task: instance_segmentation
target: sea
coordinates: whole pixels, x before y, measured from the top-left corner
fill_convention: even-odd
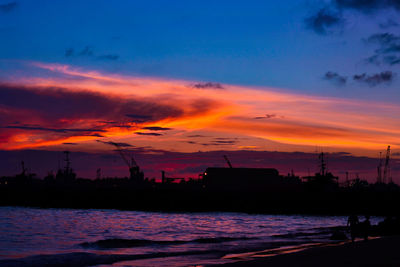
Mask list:
[[[64,264],[76,266],[200,266],[227,263],[243,259],[245,255],[260,251],[272,255],[277,251],[286,251],[328,242],[339,242],[331,240],[333,233],[346,233],[345,228],[347,218],[342,216],[271,215],[217,212],[195,213],[152,212],[86,209],[48,209],[17,207],[0,207],[0,266],[36,266]],[[371,222],[375,224],[382,218],[372,217]]]

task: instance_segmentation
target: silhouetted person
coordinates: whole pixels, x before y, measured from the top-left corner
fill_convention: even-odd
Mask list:
[[[347,227],[351,228],[350,229],[350,233],[352,241],[353,243],[354,241],[356,236],[357,230],[359,224],[359,220],[357,215],[350,215],[347,222]]]
[[[369,240],[368,239],[370,228],[371,228],[370,217],[371,216],[367,215],[365,217],[365,221],[362,222],[362,227],[364,238],[365,241]]]

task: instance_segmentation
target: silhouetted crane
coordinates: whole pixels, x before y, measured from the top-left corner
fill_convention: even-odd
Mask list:
[[[384,171],[383,174],[383,178],[384,182],[392,182],[390,175],[390,164],[389,166],[390,160],[390,144],[387,149],[385,161]]]
[[[223,155],[223,156],[227,163],[230,168],[233,168],[231,164],[231,163],[226,155]]]
[[[118,143],[112,142],[108,142],[108,144],[115,146],[118,152],[122,158],[124,162],[125,162],[129,169],[130,175],[130,179],[131,179],[138,182],[141,181],[143,181],[144,176],[143,172],[140,171],[140,168],[134,159],[132,155],[127,155],[125,151],[123,149]],[[129,159],[130,157],[130,161]]]

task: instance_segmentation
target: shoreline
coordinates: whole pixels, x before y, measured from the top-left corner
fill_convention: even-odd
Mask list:
[[[235,267],[248,266],[335,266],[400,266],[400,254],[398,249],[400,242],[400,236],[391,236],[389,237],[380,237],[367,240],[369,241],[359,240],[353,244],[351,241],[346,241],[335,243],[312,244],[298,249],[294,247],[292,251],[285,250],[283,253],[277,253],[273,254],[273,251],[269,250],[247,253],[235,257],[240,261],[222,264],[222,266],[231,266]],[[235,259],[234,254],[232,259]],[[230,257],[229,255],[224,257]]]

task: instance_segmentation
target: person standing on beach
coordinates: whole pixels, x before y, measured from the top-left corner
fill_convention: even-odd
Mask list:
[[[370,228],[371,228],[370,217],[369,215],[365,215],[365,221],[362,222],[362,228],[364,236],[364,240],[367,241],[368,239]]]
[[[353,242],[354,242],[356,235],[357,230],[359,222],[358,216],[356,215],[350,215],[347,222],[347,227],[351,228],[350,229],[350,233],[352,241]]]

